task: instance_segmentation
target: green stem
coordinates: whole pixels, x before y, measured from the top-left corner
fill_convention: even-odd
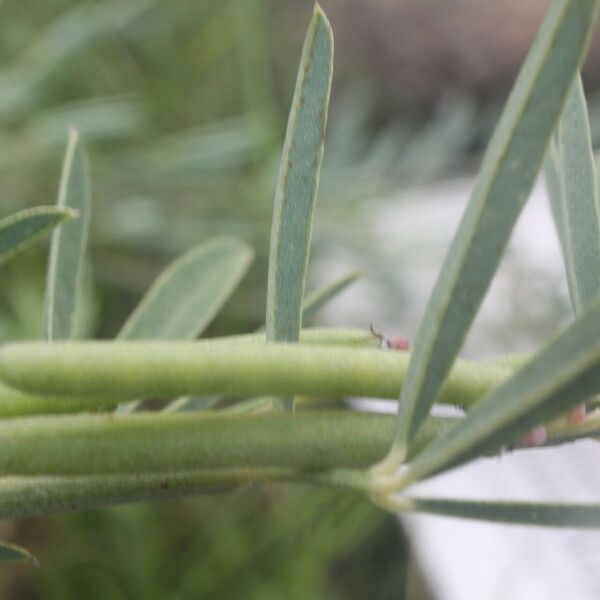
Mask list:
[[[4,519],[102,507],[110,505],[151,500],[161,500],[196,494],[217,493],[227,491],[239,485],[250,483],[280,481],[290,481],[337,486],[359,490],[365,488],[364,472],[341,469],[321,472],[313,472],[285,467],[228,467],[170,472],[52,476],[10,476],[0,478],[0,518]],[[548,445],[600,433],[600,413],[593,413],[580,425],[558,422],[549,427]],[[417,440],[420,447],[453,424],[451,420],[429,419]],[[410,509],[408,498],[393,502],[391,495],[376,496],[377,503],[387,509],[396,511]],[[381,417],[382,448],[388,441],[384,433],[390,436],[393,429],[393,417]],[[335,420],[346,430],[347,422],[345,413]],[[71,452],[71,440],[62,451]],[[112,445],[107,436],[106,447]]]
[[[44,394],[33,394],[16,390],[0,383],[0,419],[21,416],[26,416],[48,414],[64,414],[85,411],[113,410],[119,404],[119,400],[113,397],[94,399],[62,395],[52,396]],[[375,347],[379,346],[379,340],[369,332],[355,329],[317,328],[309,328],[303,330],[301,334],[301,342],[305,344],[338,345],[346,345],[352,347]],[[265,341],[265,332],[231,336],[220,338],[213,338],[210,342],[228,342],[235,345],[247,342],[260,343]],[[269,409],[273,403],[269,397]]]
[[[12,476],[0,478],[0,519],[5,519],[103,507],[111,505],[135,502],[172,499],[192,495],[221,493],[230,491],[240,485],[281,481],[312,484],[319,484],[355,490],[364,489],[365,477],[359,472],[330,472],[313,474],[292,469],[270,468],[229,468],[225,469],[208,469],[168,473],[73,476],[36,476],[32,477]]]
[[[600,436],[600,409],[597,409],[592,412],[588,413],[583,421],[576,423],[571,422],[568,416],[551,422],[545,425],[548,438],[544,446],[557,445],[585,438],[596,437]]]
[[[113,399],[96,399],[92,401],[88,398],[82,398],[62,395],[54,396],[27,393],[16,390],[0,383],[0,419],[47,414],[64,414],[83,411],[98,411],[114,409],[118,403]]]
[[[290,471],[285,469],[215,469],[171,473],[79,476],[38,476],[34,477],[8,476],[0,479],[0,518],[4,519],[104,507],[110,505],[133,502],[170,499],[187,495],[225,492],[244,483],[276,480],[292,478]]]
[[[8,420],[0,423],[0,475],[70,475],[87,474],[164,473],[201,469],[254,468],[261,467],[295,469],[314,471],[367,466],[381,456],[392,439],[394,417],[347,411],[321,411],[294,415],[273,414],[250,416],[228,416],[206,413],[172,414],[149,413],[132,416],[84,415],[61,417],[37,417]],[[417,451],[452,425],[445,420],[431,419],[415,447]]]
[[[320,328],[316,327],[303,329],[300,334],[300,343],[304,344],[325,345],[339,345],[355,347],[369,347],[376,348],[380,347],[381,343],[380,339],[369,331],[351,328]],[[266,336],[265,332],[261,330],[253,333],[206,339],[202,341],[217,342],[215,341],[236,343],[249,342],[259,342],[266,343]]]
[[[26,342],[6,345],[0,348],[0,379],[10,386],[30,393],[79,396],[100,399],[111,397],[121,401],[138,398],[169,397],[191,394],[223,394],[236,396],[285,395],[303,395],[327,397],[359,396],[397,399],[409,359],[408,353],[373,349],[297,344],[233,343],[220,341],[186,342],[125,342],[56,342],[52,343]],[[440,395],[438,402],[469,406],[504,380],[510,372],[506,369],[457,360]]]

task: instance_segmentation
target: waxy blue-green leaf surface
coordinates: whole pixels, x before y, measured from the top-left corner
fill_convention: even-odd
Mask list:
[[[600,528],[600,504],[551,503],[547,502],[466,500],[443,498],[406,498],[406,510],[411,511],[428,513],[437,515],[520,525],[565,527]]]
[[[57,204],[58,208],[76,210],[80,217],[69,223],[64,224],[53,233],[48,266],[44,310],[44,332],[46,340],[73,338],[80,277],[86,249],[89,227],[91,207],[91,196],[88,161],[80,142],[78,133],[74,129],[70,133],[63,165]]]
[[[322,158],[333,65],[333,38],[331,28],[322,10],[317,4],[306,36],[287,128],[276,191],[271,234],[267,299],[266,330],[268,341],[298,341],[301,326],[302,308],[310,246],[313,216]],[[293,410],[293,398],[287,398],[279,403],[284,409]]]
[[[389,457],[390,462],[395,464],[405,456],[407,446],[426,417],[459,351],[498,266],[516,221],[528,197],[541,165],[552,133],[587,47],[596,19],[599,4],[598,0],[554,0],[525,62],[486,153],[474,191],[443,265],[415,341],[411,362],[399,403],[398,434]]]
[[[0,220],[0,264],[4,263],[20,251],[26,248],[57,225],[66,220],[78,216],[72,211],[54,207],[42,206],[21,211]]]
[[[596,174],[586,102],[581,77],[578,76],[569,94],[568,99],[551,143],[546,164],[547,185],[553,214],[560,240],[567,276],[572,304],[577,316],[600,292],[600,212]]]

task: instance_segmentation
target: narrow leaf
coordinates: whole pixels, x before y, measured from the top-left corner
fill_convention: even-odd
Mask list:
[[[346,275],[336,280],[330,284],[308,296],[304,302],[302,312],[302,319],[305,320],[311,318],[322,308],[334,298],[341,293],[361,276],[357,271]]]
[[[236,240],[223,238],[200,244],[183,256],[174,261],[157,279],[122,328],[118,336],[122,339],[193,339],[202,333],[230,296],[246,272],[252,258],[252,252],[246,245]]]
[[[53,207],[40,206],[35,208],[23,210],[0,220],[0,264],[2,264],[19,252],[26,248],[54,227],[67,219],[75,218],[78,214],[70,210]]]
[[[536,502],[484,501],[434,498],[407,498],[400,501],[406,511],[422,512],[446,516],[505,523],[541,526],[595,528],[600,528],[600,504],[584,504]]]
[[[47,340],[58,339],[70,339],[73,335],[80,277],[87,243],[91,206],[89,170],[87,159],[76,130],[71,130],[64,159],[57,203],[58,208],[75,210],[81,215],[78,219],[59,228],[53,234],[49,258],[44,309],[44,333]]]
[[[39,563],[35,557],[27,550],[17,545],[2,542],[0,545],[0,562],[22,562],[29,563],[35,566],[39,566]]]
[[[550,344],[515,373],[512,377],[490,392],[470,409],[465,418],[460,420],[456,426],[437,440],[413,461],[401,477],[403,485],[427,477],[481,455],[498,451],[504,444],[512,443],[536,424],[546,421],[563,413],[600,389],[600,298],[593,303],[591,308],[553,340]]]
[[[392,467],[405,457],[407,446],[426,417],[459,351],[497,268],[515,223],[528,197],[545,155],[549,140],[565,102],[568,91],[580,65],[593,30],[599,4],[598,0],[554,0],[520,73],[484,158],[476,186],[445,260],[416,338],[411,362],[399,404],[397,437],[387,460]]]
[[[576,315],[595,298],[600,290],[600,214],[596,176],[587,108],[581,79],[579,75],[570,92],[562,115],[552,140],[546,163],[547,184],[553,215],[558,232],[566,270],[572,304]]]
[[[324,139],[333,65],[333,38],[331,28],[322,10],[317,4],[306,36],[287,128],[275,198],[270,248],[266,324],[267,340],[272,341],[297,341],[299,336],[306,275],[309,253],[314,208],[323,153]],[[277,405],[288,410],[293,410],[293,398],[288,398]]]

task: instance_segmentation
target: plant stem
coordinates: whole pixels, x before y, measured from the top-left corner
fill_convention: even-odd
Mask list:
[[[27,393],[16,390],[0,383],[0,419],[47,414],[61,414],[85,411],[98,411],[114,409],[118,403],[113,398],[97,399],[91,400],[87,398],[59,395],[53,396]]]
[[[333,486],[356,490],[365,486],[361,472],[330,472],[313,474],[292,469],[270,468],[229,468],[225,469],[206,469],[169,473],[75,476],[36,476],[32,477],[12,476],[0,478],[0,518],[4,519],[104,507],[110,505],[144,501],[173,499],[193,495],[228,492],[241,485],[252,483],[290,482]]]
[[[556,445],[581,439],[600,436],[600,409],[596,409],[586,415],[583,421],[576,423],[571,422],[568,416],[553,421],[545,425],[548,438],[544,445],[547,446]]]
[[[73,417],[65,427],[58,426],[66,419],[46,418],[30,419],[8,422],[0,427],[4,439],[11,439],[18,444],[35,445],[27,459],[38,465],[40,457],[49,452],[54,465],[64,464],[64,457],[77,457],[87,437],[91,435],[96,454],[109,453],[116,461],[112,466],[130,466],[132,458],[139,463],[140,471],[123,473],[50,476],[6,476],[0,478],[0,519],[98,507],[129,502],[168,499],[190,495],[222,492],[247,483],[283,481],[339,486],[351,489],[368,491],[364,471],[337,468],[329,471],[311,471],[304,468],[251,466],[206,467],[162,472],[144,472],[142,467],[181,464],[181,453],[187,449],[198,464],[203,460],[212,466],[224,443],[229,443],[229,438],[219,440],[222,444],[212,449],[216,455],[207,461],[208,447],[197,452],[201,440],[213,446],[220,437],[221,428],[232,428],[232,436],[237,435],[236,445],[254,452],[259,429],[265,432],[283,431],[298,440],[299,433],[305,443],[309,442],[308,431],[318,423],[341,430],[344,435],[353,435],[352,443],[366,459],[386,448],[393,433],[394,417],[343,412],[297,414],[292,421],[286,415],[273,415],[251,421],[241,418],[208,418],[204,415],[178,415],[175,420],[157,415],[104,418]],[[600,412],[589,414],[584,423],[576,425],[563,421],[549,425],[548,445],[600,433]],[[415,453],[455,423],[453,419],[428,419],[416,440]],[[381,507],[394,511],[411,509],[409,499],[393,499],[390,494],[374,494],[374,498]],[[96,466],[106,466],[107,457],[103,456],[100,465],[84,457],[63,466],[93,474]],[[127,444],[115,443],[128,430],[135,432],[130,444],[140,446],[131,456]],[[295,430],[285,426],[306,417],[304,426]],[[111,423],[117,423],[121,431],[115,437]],[[280,439],[271,449],[276,457],[281,443]],[[223,458],[231,457],[232,449],[228,447]],[[152,435],[153,445],[142,449]],[[166,432],[156,433],[164,421]],[[187,418],[192,420],[192,428],[184,424]],[[174,450],[177,438],[182,446]],[[145,456],[143,460],[138,460],[142,450]],[[349,447],[346,439],[342,445]]]
[[[360,329],[348,328],[320,328],[316,327],[303,329],[300,334],[300,343],[304,344],[327,345],[338,345],[360,347],[369,347],[378,348],[381,343],[379,338],[375,336],[369,331]],[[264,331],[257,331],[253,333],[236,335],[217,338],[213,338],[202,340],[208,342],[214,342],[218,341],[235,343],[250,342],[262,342],[266,343],[266,335]]]
[[[42,476],[30,477],[12,476],[0,478],[0,518],[4,519],[103,507],[109,505],[140,501],[169,499],[188,495],[225,492],[246,482],[273,481],[292,476],[289,469],[214,469],[171,473],[110,475],[74,476]]]
[[[197,342],[56,342],[51,344],[32,342],[9,344],[0,348],[0,379],[12,387],[36,394],[84,396],[100,399],[111,397],[119,401],[139,398],[168,397],[190,394],[224,394],[236,396],[285,395],[299,394],[326,397],[360,396],[397,399],[409,359],[408,353],[336,346],[269,344],[247,342],[238,344],[220,341]],[[439,402],[468,407],[503,381],[511,373],[507,369],[458,360],[455,365],[439,397]]]
[[[133,416],[85,415],[62,417],[37,417],[8,420],[0,423],[0,475],[52,475],[162,473],[202,469],[278,468],[301,469],[306,472],[367,466],[380,457],[392,439],[393,421],[392,416],[344,411],[319,411],[292,416],[280,414],[248,416],[230,416],[202,413],[176,414],[141,414]],[[432,419],[415,447],[415,451],[452,425],[444,420]]]
[[[63,414],[84,411],[90,411],[111,410],[117,407],[119,400],[113,397],[94,399],[83,397],[59,395],[55,396],[44,394],[33,394],[16,390],[0,383],[0,419],[22,416],[49,414]],[[355,329],[321,328],[306,328],[301,333],[301,340],[302,344],[345,345],[353,347],[378,347],[380,341],[367,331]],[[236,345],[248,342],[260,343],[266,341],[264,332],[260,333],[245,334],[211,339],[210,342],[228,342]],[[268,403],[270,409],[272,402],[270,397]]]

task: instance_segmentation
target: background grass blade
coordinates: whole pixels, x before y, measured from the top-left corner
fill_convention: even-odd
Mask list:
[[[75,218],[78,214],[73,211],[54,207],[39,206],[35,208],[23,210],[0,220],[0,264],[4,263],[16,254],[30,245],[57,225],[67,219]]]
[[[550,146],[545,169],[550,202],[560,241],[566,270],[572,304],[576,315],[595,298],[600,290],[600,214],[596,176],[587,108],[581,77],[578,76],[571,90]]]
[[[192,339],[201,334],[230,296],[246,272],[252,258],[252,251],[245,244],[233,239],[222,238],[202,243],[172,263],[158,278],[126,322],[118,335],[120,339]]]
[[[316,291],[308,296],[303,303],[302,318],[304,320],[312,318],[315,314],[329,302],[357,280],[362,275],[358,272],[352,272],[336,280],[330,284]]]
[[[44,334],[46,339],[70,339],[73,335],[80,277],[87,244],[91,207],[91,188],[88,161],[84,150],[80,143],[77,131],[71,130],[64,159],[57,203],[58,208],[76,210],[79,214],[79,218],[58,228],[53,234],[49,258],[44,307]]]
[[[548,143],[586,49],[595,21],[599,4],[597,0],[554,0],[521,71],[485,156],[476,186],[445,260],[416,338],[410,368],[400,401],[398,417],[398,435],[386,463],[393,468],[405,455],[407,446],[426,417],[461,346],[497,268],[515,223],[529,194],[543,160]]]
[[[0,562],[20,562],[29,563],[35,566],[39,566],[37,559],[28,551],[26,549],[16,545],[2,542],[4,543],[0,543]]]
[[[40,89],[63,68],[67,60],[85,49],[93,42],[124,28],[147,10],[157,3],[157,0],[134,0],[124,3],[119,0],[110,0],[92,4],[75,4],[73,8],[56,19],[46,30],[39,32],[36,42],[24,55],[7,68],[0,70],[0,85],[3,92],[0,96],[0,117],[12,119],[18,118],[40,99]]]
[[[306,36],[287,128],[275,198],[270,248],[266,324],[267,339],[271,341],[297,341],[300,332],[304,291],[308,261],[314,208],[320,172],[333,66],[333,38],[331,28],[322,10],[317,4]],[[277,407],[293,410],[293,398],[276,401]]]
[[[403,485],[419,480],[482,455],[499,451],[504,444],[513,443],[533,426],[563,413],[600,389],[600,298],[591,308],[511,377],[473,406],[464,419],[460,420],[456,426],[437,440],[413,461],[402,476]]]
[[[600,528],[600,504],[584,504],[533,502],[487,501],[434,498],[407,498],[400,501],[407,511],[422,512],[446,516],[505,523],[542,526]]]

